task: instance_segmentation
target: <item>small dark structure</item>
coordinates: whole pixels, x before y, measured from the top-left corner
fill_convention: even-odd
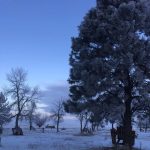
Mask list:
[[[65,128],[61,128],[62,131],[67,129]]]
[[[111,131],[112,144],[116,145],[114,144],[119,144],[124,145],[125,135],[125,131],[123,127],[121,126],[119,127],[116,128],[118,129],[112,128]],[[129,146],[133,146],[135,142],[135,138],[136,136],[135,131],[132,131],[128,134],[131,134],[131,139],[128,141],[130,141]],[[122,143],[119,142],[122,141]]]
[[[21,128],[19,127],[15,128],[12,128],[13,135],[23,135],[23,132]]]
[[[53,125],[47,125],[46,128],[55,129],[55,126]]]

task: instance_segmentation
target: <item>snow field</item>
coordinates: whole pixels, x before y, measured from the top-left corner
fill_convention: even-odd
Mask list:
[[[59,133],[56,133],[56,130],[46,129],[44,134],[41,129],[36,129],[36,131],[29,131],[27,128],[22,130],[24,131],[24,136],[13,136],[10,128],[8,129],[9,128],[5,129],[4,128],[4,132],[2,136],[2,145],[0,148],[0,150],[89,150],[105,146],[108,147],[112,147],[111,142],[110,133],[108,129],[103,129],[90,136],[83,136],[79,134],[79,129],[77,128],[72,128],[60,131]],[[150,132],[146,133],[142,133],[138,132],[138,137],[136,140],[135,147],[140,148],[140,147],[144,150],[150,150]]]

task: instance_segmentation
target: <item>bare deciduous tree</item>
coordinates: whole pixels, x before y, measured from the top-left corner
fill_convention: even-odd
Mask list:
[[[60,124],[63,120],[63,118],[65,114],[63,102],[63,100],[60,100],[56,101],[53,105],[53,109],[51,111],[51,115],[52,113],[51,117],[54,121],[56,124],[57,132],[59,132],[59,126]]]
[[[27,73],[21,68],[15,68],[17,69],[12,69],[10,73],[8,74],[7,75],[7,79],[9,83],[9,88],[6,89],[6,93],[11,96],[11,97],[13,101],[12,105],[14,117],[16,118],[15,127],[15,128],[19,128],[19,121],[20,117],[25,116],[27,115],[28,111],[26,106],[31,102],[37,100],[38,96],[38,89],[36,88],[31,89],[26,83],[26,81]]]
[[[31,131],[33,127],[32,123],[33,125],[35,111],[37,107],[36,104],[36,102],[35,101],[31,101],[31,103],[27,105],[28,111],[26,118],[29,122],[29,127]]]
[[[40,128],[45,124],[48,119],[48,116],[41,113],[37,113],[36,115],[35,113],[34,119],[34,123]]]

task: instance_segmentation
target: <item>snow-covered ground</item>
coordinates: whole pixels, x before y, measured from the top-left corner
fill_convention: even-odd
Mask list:
[[[3,134],[2,137],[2,147],[0,147],[0,150],[89,150],[92,148],[96,148],[106,146],[110,146],[111,148],[111,142],[110,133],[108,129],[103,129],[99,131],[92,136],[81,136],[77,133],[79,133],[79,129],[77,128],[72,128],[68,129],[64,130],[63,130],[58,133],[57,134],[55,130],[48,129],[47,128],[43,134],[41,129],[37,129],[36,131],[30,131],[27,129],[23,129],[24,131],[24,135],[22,136],[13,136],[11,132],[11,129],[5,129]],[[139,133],[135,146],[139,148],[142,147],[142,150],[150,150],[150,133]]]
[[[58,133],[57,134],[55,130],[47,129],[46,129],[45,133],[42,133],[42,130],[30,131],[28,129],[24,129],[24,136],[13,136],[10,129],[5,129],[4,133],[2,137],[2,146],[0,149],[9,150],[28,150],[33,149],[40,150],[83,150],[88,148],[97,147],[105,145],[111,145],[111,144],[108,131],[99,132],[93,136],[78,136],[79,130],[74,128],[75,129],[67,129],[62,131]]]
[[[135,147],[140,148],[140,146],[142,150],[150,150],[150,131],[148,132],[144,133],[146,132],[138,132],[138,136],[136,140],[135,141]]]

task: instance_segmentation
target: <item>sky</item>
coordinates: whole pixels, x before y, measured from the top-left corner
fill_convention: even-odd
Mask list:
[[[38,85],[43,91],[44,99],[48,104],[48,97],[52,100],[57,98],[58,96],[62,97],[67,96],[68,88],[67,80],[69,76],[69,54],[71,50],[71,37],[78,35],[78,27],[89,9],[95,6],[96,0],[0,0],[0,88],[2,89],[7,83],[6,78],[6,74],[10,72],[11,68],[21,67],[28,72],[28,81],[29,85],[33,86]]]

